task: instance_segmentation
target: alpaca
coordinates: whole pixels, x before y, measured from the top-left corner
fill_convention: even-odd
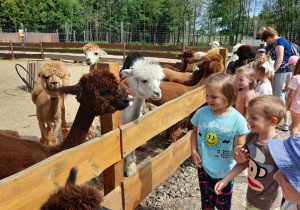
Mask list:
[[[63,86],[68,85],[69,79],[70,74],[63,63],[59,61],[50,60],[45,63],[42,67],[39,77],[41,78],[41,83],[38,83],[34,88],[32,92],[32,100],[36,107],[36,113],[39,125],[41,132],[41,137],[40,142],[47,145],[54,145],[59,144],[57,137],[59,129],[62,123],[63,130],[63,134],[66,129],[70,128],[66,122],[65,117],[64,96],[59,94],[59,88]]]
[[[133,64],[130,69],[123,69],[122,74],[126,76],[130,83],[129,88],[134,92],[135,96],[133,104],[128,107],[122,111],[122,124],[128,123],[136,119],[141,115],[143,106],[144,106],[146,98],[151,98],[154,100],[160,99],[162,95],[159,87],[160,85],[160,81],[164,78],[164,74],[162,68],[157,64],[148,59],[141,58],[136,60]],[[137,171],[135,151],[134,151],[125,157],[125,171],[127,176],[131,176],[133,174]]]
[[[2,133],[14,136],[18,138],[20,138],[20,136],[18,132],[17,131],[9,130],[4,130],[0,129],[0,133]]]
[[[77,185],[75,184],[77,176],[77,169],[71,168],[69,176],[64,187],[59,187],[55,193],[51,194],[46,202],[41,206],[41,210],[46,210],[69,209],[75,209],[79,210],[94,209],[104,210],[108,208],[106,208],[101,206],[101,202],[104,200],[98,189],[87,184]]]
[[[84,53],[86,57],[86,64],[90,66],[90,71],[97,70],[96,67],[97,67],[96,64],[101,56],[107,55],[107,53],[99,48],[99,46],[93,43],[88,43],[83,47]]]
[[[177,58],[181,58],[183,61],[183,63],[181,69],[178,69],[168,64],[166,64],[162,65],[163,68],[167,68],[172,70],[182,72],[186,72],[187,66],[189,62],[190,64],[190,60],[189,59],[194,57],[195,52],[193,50],[189,49],[186,50],[182,53],[176,55]]]
[[[227,73],[234,75],[237,69],[246,64],[244,63],[247,59],[248,62],[253,62],[255,59],[256,53],[253,52],[250,45],[243,45],[241,46],[240,46],[236,52],[236,53],[238,56],[239,57],[238,60],[230,62],[227,67]]]
[[[213,41],[208,44],[211,46],[213,47],[211,48],[216,48],[220,47],[220,43],[217,41]]]
[[[239,47],[245,44],[238,43],[237,45],[236,43],[235,47],[234,45],[231,53],[231,56],[228,62],[227,67],[229,63],[233,61],[236,62],[234,61],[238,60],[239,57],[238,56],[236,53]]]
[[[122,70],[126,69],[130,69],[133,65],[136,60],[143,57],[141,55],[139,52],[134,52],[130,53],[130,54],[126,56],[124,63],[121,69],[120,70],[120,78],[122,78]]]
[[[121,110],[127,107],[129,102],[128,97],[118,89],[119,84],[114,75],[108,71],[95,71],[82,76],[78,84],[71,86],[65,86],[60,88],[60,92],[63,94],[71,94],[76,95],[77,100],[80,104],[75,120],[67,137],[60,145],[52,146],[45,145],[34,141],[17,138],[10,135],[0,133],[0,160],[3,164],[0,164],[0,180],[18,172],[64,150],[74,147],[84,142],[88,133],[89,128],[95,116],[107,113],[112,113],[117,110]]]

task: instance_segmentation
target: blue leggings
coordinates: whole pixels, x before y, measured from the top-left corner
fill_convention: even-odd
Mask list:
[[[231,202],[233,186],[234,180],[230,181],[227,186],[223,189],[221,194],[217,195],[214,191],[214,187],[217,182],[221,180],[222,179],[215,179],[209,176],[203,168],[199,169],[198,167],[198,175],[200,188],[201,196],[202,209],[208,210],[213,209],[216,207],[220,210],[227,210],[231,209]]]

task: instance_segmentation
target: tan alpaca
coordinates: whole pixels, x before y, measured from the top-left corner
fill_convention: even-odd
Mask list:
[[[63,63],[59,61],[51,61],[46,62],[42,67],[39,77],[41,78],[41,83],[37,84],[32,92],[32,100],[36,106],[36,113],[39,125],[41,132],[41,137],[40,142],[47,145],[55,145],[59,144],[57,137],[58,132],[61,124],[63,128],[63,133],[68,132],[69,128],[70,128],[67,124],[65,118],[64,95],[59,94],[58,90],[60,87],[68,85],[69,79],[70,74]],[[65,134],[62,135],[66,136]]]

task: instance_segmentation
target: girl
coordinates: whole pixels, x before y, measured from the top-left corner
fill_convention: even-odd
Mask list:
[[[266,56],[268,57],[261,58],[256,62],[254,67],[255,73],[255,78],[260,81],[255,89],[255,92],[256,96],[267,95],[273,95],[271,82],[270,81],[268,78],[272,77],[274,74],[274,63],[275,63],[271,58],[270,56]]]
[[[248,118],[247,114],[248,115],[247,111],[248,103],[252,98],[256,97],[254,89],[256,86],[255,73],[253,69],[248,65],[246,65],[239,68],[236,73],[236,81],[239,89],[241,89],[238,94],[236,109],[238,111],[247,119]]]
[[[290,110],[292,118],[292,121],[290,133],[292,135],[298,133],[298,129],[300,122],[300,87],[299,89],[300,81],[300,59],[298,59],[296,66],[292,65],[290,65],[290,69],[293,71],[293,75],[294,75],[290,83],[289,88],[290,86],[290,91],[288,95],[286,104],[287,110]]]
[[[218,73],[210,76],[206,82],[206,100],[208,105],[197,110],[191,121],[194,127],[191,137],[191,152],[193,161],[198,168],[198,173],[200,189],[202,201],[202,209],[212,209],[216,207],[219,209],[230,209],[233,184],[233,180],[230,181],[222,194],[216,195],[214,191],[214,185],[228,173],[232,169],[235,164],[233,157],[234,153],[239,151],[245,142],[245,135],[248,131],[246,121],[244,117],[231,106],[237,101],[238,89],[232,76],[225,73]]]

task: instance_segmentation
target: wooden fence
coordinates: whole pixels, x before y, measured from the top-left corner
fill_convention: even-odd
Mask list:
[[[83,46],[87,43],[51,43],[47,42],[35,43],[19,43],[7,42],[5,43],[0,43],[0,57],[3,57],[13,59],[21,58],[36,59],[42,59],[46,58],[66,60],[73,60],[77,62],[85,62],[85,57],[83,53]],[[104,50],[110,55],[119,56],[119,58],[114,58],[107,56],[101,57],[101,62],[117,62],[120,64],[122,64],[127,54],[128,54],[132,51],[138,51],[145,57],[151,57],[164,58],[169,60],[160,62],[162,64],[168,63],[177,68],[181,68],[181,62],[177,63],[176,54],[180,53],[187,48],[197,51],[207,52],[212,47],[196,47],[176,46],[159,46],[137,45],[130,45],[125,43],[123,44],[98,44],[99,47]],[[232,47],[225,48],[230,52],[232,51]],[[253,49],[256,53],[258,47],[253,47]]]
[[[188,116],[202,105],[205,101],[204,87],[200,87],[151,111],[134,121],[124,125],[120,125],[121,120],[119,111],[113,114],[106,114],[101,117],[101,131],[104,135],[72,148],[59,153],[40,162],[18,173],[4,179],[0,180],[0,210],[23,209],[39,209],[42,203],[46,201],[48,196],[59,186],[64,185],[67,177],[71,168],[76,166],[78,170],[77,184],[83,183],[99,175],[103,172],[104,182],[104,191],[105,195],[103,205],[104,206],[111,209],[134,209],[157,186],[175,172],[178,167],[190,156],[190,139],[191,131],[175,143],[171,145],[163,152],[154,158],[140,170],[135,174],[127,178],[123,178],[123,158],[132,151],[177,122]],[[118,76],[118,64],[99,64],[102,68],[108,66]],[[178,107],[184,107],[184,109],[178,109]]]

